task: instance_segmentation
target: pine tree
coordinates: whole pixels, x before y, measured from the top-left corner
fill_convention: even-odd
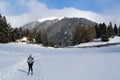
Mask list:
[[[118,33],[117,25],[115,23],[114,28],[114,35],[117,35]]]
[[[12,29],[11,27],[10,34],[10,41],[13,42],[15,41],[13,30],[14,31],[13,27]]]
[[[3,22],[6,23],[7,23],[6,17],[4,15],[3,17]]]
[[[21,27],[19,28],[20,40],[23,36],[23,31]]]
[[[102,24],[100,22],[99,26],[99,30],[100,32],[99,31],[100,35],[100,39],[102,36]]]
[[[108,26],[108,37],[113,37],[114,36],[114,32],[111,21],[110,24]]]
[[[2,15],[0,13],[0,19],[2,19]]]
[[[42,43],[41,32],[40,30],[36,36],[35,40],[37,41],[35,42],[39,44]]]
[[[109,41],[108,33],[107,32],[107,28],[105,23],[103,23],[101,27],[101,39],[103,42],[108,41]]]
[[[120,27],[119,25],[118,32],[118,36],[120,36]]]
[[[26,36],[30,35],[30,32],[28,28],[25,32],[25,36]]]
[[[99,25],[96,24],[95,27],[96,34],[96,38],[100,38],[101,34]]]
[[[19,33],[17,32],[19,32],[18,28],[14,28],[12,32],[12,37],[13,35],[12,40],[13,42],[17,40],[18,38],[19,40]]]
[[[0,13],[0,43],[6,43],[10,42],[10,31],[11,29],[7,23],[7,21],[4,15],[3,18]]]

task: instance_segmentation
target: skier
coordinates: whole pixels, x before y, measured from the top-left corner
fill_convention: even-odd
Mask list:
[[[33,59],[32,54],[29,54],[29,58],[28,56],[27,62],[29,67],[28,72],[28,76],[30,73],[31,70],[31,75],[33,75],[33,68],[32,68],[34,61],[34,57]]]

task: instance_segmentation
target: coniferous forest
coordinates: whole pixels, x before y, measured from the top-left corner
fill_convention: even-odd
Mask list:
[[[0,13],[0,43],[5,43],[14,42],[18,39],[23,38],[23,37],[28,35],[29,33],[29,31],[27,30],[23,31],[21,27],[19,28],[11,28],[13,27],[9,24],[11,23],[8,23],[5,16],[2,16]]]
[[[0,14],[0,43],[7,43],[11,41],[11,36],[12,38],[11,33],[12,29],[10,25],[11,24],[8,24],[5,16],[1,16]]]
[[[116,36],[120,36],[120,25],[119,28],[116,24],[112,24],[110,21],[109,25],[107,25],[104,23],[97,24],[93,26],[94,25],[90,26],[92,25],[84,26],[86,25],[78,25],[73,27],[75,27],[73,33],[72,33],[73,35],[72,36],[71,45],[74,45],[82,43],[88,42],[94,39],[101,38],[101,41],[106,42],[104,41],[109,41],[109,38],[112,37]],[[46,30],[41,32],[42,31],[29,31],[29,29],[23,30],[21,27],[17,28],[11,28],[13,27],[9,24],[11,23],[8,23],[5,16],[2,16],[0,13],[0,43],[5,43],[14,42],[18,39],[20,39],[24,37],[27,37],[31,44],[32,43],[33,43],[33,39],[35,39],[35,42],[34,43],[39,44],[41,43],[42,44],[45,46],[53,46],[57,44],[52,44],[50,41],[49,43],[48,34]]]

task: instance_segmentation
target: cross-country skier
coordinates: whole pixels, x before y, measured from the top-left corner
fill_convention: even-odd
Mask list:
[[[30,72],[31,70],[31,76],[33,73],[33,68],[32,68],[34,61],[34,57],[33,59],[32,54],[29,54],[29,56],[27,60],[28,66],[29,66],[28,73],[29,76]]]

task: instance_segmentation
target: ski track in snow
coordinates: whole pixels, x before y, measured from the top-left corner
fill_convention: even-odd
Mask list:
[[[15,64],[8,67],[6,67],[2,69],[0,69],[0,80],[29,80],[40,79],[40,74],[42,73],[35,73],[35,76],[34,74],[32,75],[27,75],[28,70],[28,66],[26,60],[28,59],[24,58],[21,60],[21,61]],[[40,58],[38,57],[34,60],[37,61],[39,60],[36,60]],[[33,71],[35,72],[37,71],[33,68]],[[36,65],[34,67],[38,67]],[[38,56],[37,54],[36,56]]]

